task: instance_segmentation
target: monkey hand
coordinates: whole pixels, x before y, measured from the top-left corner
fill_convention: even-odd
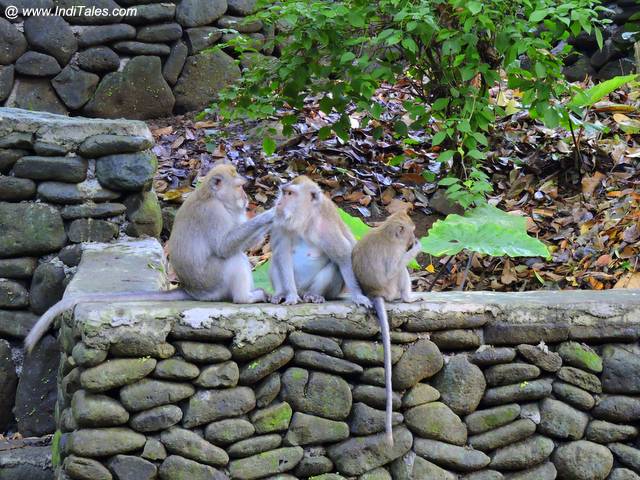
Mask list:
[[[325,302],[325,298],[321,295],[320,295],[308,293],[304,294],[302,298],[304,302],[309,303],[316,303],[316,304]]]
[[[421,300],[421,298],[413,296],[414,295],[408,294],[402,296],[402,301],[406,303],[412,303],[417,302]]]
[[[352,294],[352,301],[357,304],[355,305],[363,306],[369,308],[373,307],[372,306],[370,299],[363,294],[359,293],[360,294]]]

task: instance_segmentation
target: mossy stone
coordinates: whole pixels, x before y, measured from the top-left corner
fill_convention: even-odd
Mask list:
[[[596,373],[602,372],[603,368],[602,358],[592,349],[586,345],[572,341],[562,343],[558,349],[558,353],[566,364]]]
[[[135,358],[133,359],[119,359],[109,360],[101,364],[83,371],[80,376],[80,382],[83,388],[93,392],[103,392],[115,388],[131,384],[136,382],[147,376],[155,368],[157,361],[151,358]]]
[[[251,416],[251,421],[255,428],[257,433],[261,434],[287,430],[289,426],[293,413],[291,406],[286,402],[282,402],[264,409],[255,411]]]

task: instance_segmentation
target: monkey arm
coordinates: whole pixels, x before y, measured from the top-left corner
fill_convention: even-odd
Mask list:
[[[353,271],[351,256],[349,255],[336,262],[340,270],[340,272],[351,295],[353,302],[360,306],[371,307],[371,301],[363,294],[358,282]]]
[[[418,254],[422,250],[420,242],[416,240],[412,247],[406,252],[404,254],[402,258],[402,266],[405,266],[415,258]]]
[[[239,252],[247,250],[251,246],[255,244],[266,232],[268,225],[272,222],[274,214],[273,208],[245,222],[237,224],[212,247],[216,256],[223,258],[227,258]]]
[[[371,307],[371,302],[362,292],[353,270],[351,254],[352,254],[353,246],[349,238],[345,236],[339,231],[332,230],[330,225],[321,225],[319,229],[319,234],[316,242],[333,263],[337,264],[348,290],[352,297],[353,302],[361,306]]]

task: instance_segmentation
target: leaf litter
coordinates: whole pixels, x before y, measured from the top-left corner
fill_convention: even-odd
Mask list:
[[[579,153],[575,148],[569,131],[547,128],[519,108],[519,92],[500,87],[490,91],[494,101],[508,111],[489,134],[489,155],[482,168],[490,177],[494,190],[488,199],[490,204],[525,217],[528,233],[546,243],[553,258],[511,258],[474,255],[466,279],[465,290],[520,291],[538,289],[579,289],[640,288],[640,131],[639,90],[618,89],[588,110],[585,120],[598,128],[585,129],[578,138]],[[396,135],[394,125],[398,120],[409,122],[402,104],[410,94],[402,80],[395,85],[387,85],[377,91],[375,99],[384,109],[379,121],[366,122],[354,109],[348,111],[353,129],[347,142],[334,135],[324,138],[325,129],[338,119],[338,115],[320,112],[318,98],[308,98],[302,111],[297,114],[293,137],[283,137],[277,118],[264,122],[220,122],[214,113],[199,121],[194,114],[149,121],[156,143],[153,149],[160,162],[154,186],[163,204],[166,237],[176,208],[217,161],[232,162],[249,181],[246,189],[251,199],[249,215],[271,207],[281,184],[302,173],[317,181],[342,209],[372,225],[398,210],[408,210],[417,225],[417,234],[423,236],[435,221],[451,213],[462,214],[461,208],[450,203],[437,183],[448,167],[435,161],[441,148],[430,144],[434,131],[411,131],[404,141]],[[422,253],[418,259],[421,268],[411,272],[415,290],[455,290],[463,281],[469,253],[461,252],[452,257],[435,258]],[[263,264],[271,255],[266,241],[249,253],[253,264]],[[275,153],[267,157],[262,149],[265,136],[275,140]],[[278,115],[292,115],[293,111],[284,109]]]

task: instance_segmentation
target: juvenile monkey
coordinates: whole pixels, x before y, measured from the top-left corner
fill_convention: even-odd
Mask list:
[[[91,294],[64,298],[44,313],[25,339],[25,347],[30,353],[58,315],[82,302],[155,301],[187,300],[192,299],[204,301],[232,301],[236,303],[251,303],[267,301],[267,296],[263,290],[254,290],[250,263],[244,251],[258,241],[265,233],[274,216],[273,208],[247,221],[246,210],[248,199],[243,189],[246,180],[240,176],[232,165],[222,164],[214,167],[207,175],[201,184],[186,200],[177,212],[169,242],[170,260],[183,288],[168,291]]]
[[[354,273],[364,292],[371,298],[380,326],[384,352],[386,403],[386,414],[385,418],[386,436],[389,443],[393,445],[392,426],[392,376],[390,330],[384,301],[401,300],[405,302],[412,302],[410,277],[406,266],[419,252],[421,248],[414,235],[415,226],[406,212],[398,212],[390,216],[379,226],[370,230],[354,247],[352,257]]]
[[[356,242],[353,236],[340,217],[336,206],[332,200],[322,192],[319,186],[306,176],[300,176],[281,187],[275,206],[275,218],[271,228],[272,262],[270,277],[275,293],[270,300],[274,303],[295,304],[301,301],[319,303],[327,299],[336,299],[341,292],[345,284],[356,304],[371,307],[370,301],[362,292],[354,275],[351,263],[351,252]]]

